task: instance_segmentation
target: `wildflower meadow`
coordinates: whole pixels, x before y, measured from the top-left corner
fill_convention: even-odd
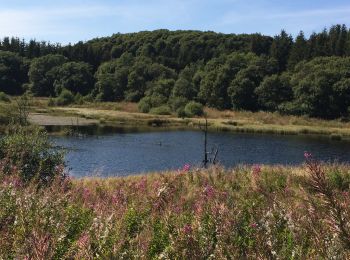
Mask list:
[[[305,165],[299,167],[267,166],[238,166],[233,169],[225,169],[218,166],[207,169],[197,169],[187,165],[177,171],[119,178],[89,178],[77,179],[57,177],[48,185],[38,185],[37,180],[25,181],[15,167],[10,173],[1,168],[0,183],[0,259],[7,259],[346,259],[350,257],[350,227],[349,223],[350,211],[350,167],[343,165],[324,165],[313,159],[312,155],[307,153]]]

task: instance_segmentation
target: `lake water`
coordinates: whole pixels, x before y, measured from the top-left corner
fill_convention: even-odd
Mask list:
[[[66,162],[70,170],[70,174],[77,177],[86,176],[123,176],[132,174],[181,168],[186,164],[200,166],[203,159],[203,146],[204,134],[199,131],[187,131],[131,132],[119,129],[107,134],[103,133],[99,135],[89,135],[83,138],[75,137],[53,137],[54,142],[58,145],[67,148]],[[301,164],[304,160],[303,155],[305,151],[309,151],[322,161],[329,161],[350,162],[350,142],[331,140],[325,137],[305,136],[283,136],[275,135],[255,134],[221,133],[208,133],[208,148],[217,147],[219,151],[218,160],[223,166],[230,167],[239,164]]]

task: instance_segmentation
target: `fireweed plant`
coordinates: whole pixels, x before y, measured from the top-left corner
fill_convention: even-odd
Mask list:
[[[43,185],[38,189],[39,182],[34,178],[30,180],[23,179],[24,165],[16,162],[21,162],[7,156],[2,157],[0,172],[0,259],[246,259],[349,259],[350,166],[335,164],[321,164],[307,152],[305,165],[299,167],[269,166],[238,166],[232,169],[227,169],[217,166],[207,169],[196,169],[187,164],[179,171],[118,178],[88,178],[78,179],[62,178],[60,173],[51,179],[50,185]],[[48,167],[35,168],[35,172],[41,172]],[[62,170],[58,164],[53,169]],[[13,163],[8,168],[9,160]]]

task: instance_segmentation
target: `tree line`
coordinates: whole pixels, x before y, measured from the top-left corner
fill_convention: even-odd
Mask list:
[[[313,33],[307,38],[302,31],[295,39],[284,30],[273,38],[259,34],[224,34],[212,32],[160,30],[126,34],[120,34],[64,46],[47,42],[29,41],[6,37],[0,41],[0,91],[12,95],[19,95],[27,91],[36,96],[44,96],[63,99],[62,104],[78,100],[117,101],[125,100],[139,103],[139,107],[142,112],[148,112],[154,109],[160,113],[176,112],[183,116],[186,105],[197,107],[201,104],[220,109],[277,111],[281,113],[326,118],[348,117],[350,110],[350,30],[344,25],[335,25],[318,33]]]

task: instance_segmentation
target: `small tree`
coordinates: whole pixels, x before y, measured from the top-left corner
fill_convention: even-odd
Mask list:
[[[8,175],[13,174],[18,174],[22,181],[26,183],[35,180],[41,185],[49,185],[57,176],[62,177],[64,176],[64,154],[61,150],[55,149],[49,140],[46,132],[42,129],[38,127],[33,127],[13,125],[14,126],[9,127],[8,134],[0,140],[0,172]]]

